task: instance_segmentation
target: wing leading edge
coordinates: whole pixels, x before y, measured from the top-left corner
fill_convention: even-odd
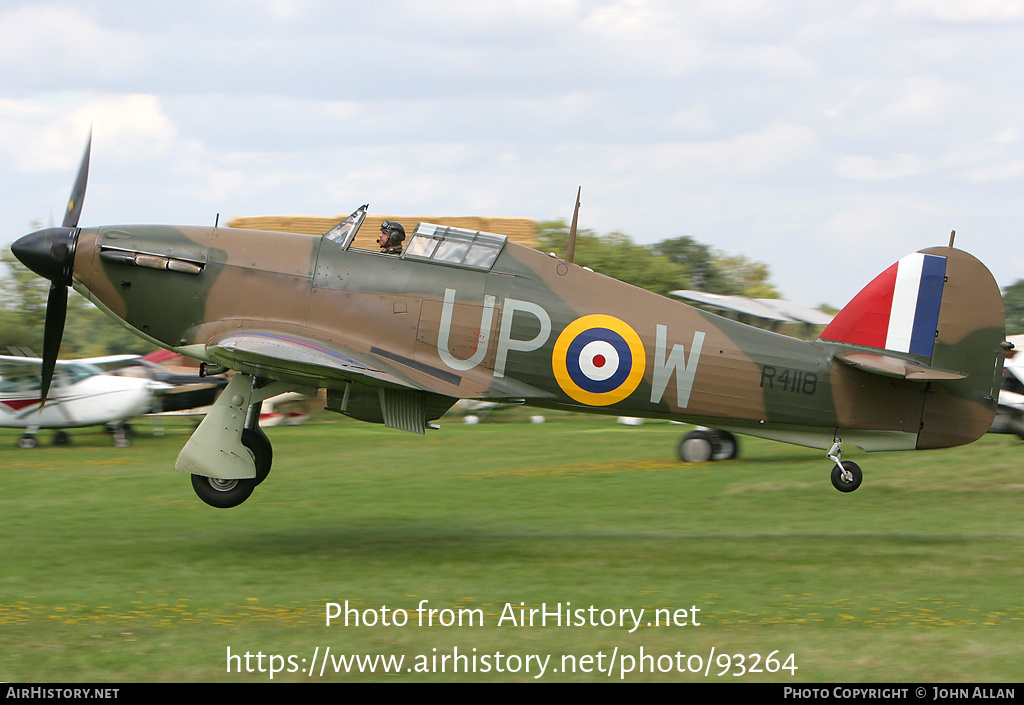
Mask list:
[[[459,376],[377,348],[363,352],[335,344],[330,347],[301,336],[268,331],[223,334],[211,340],[206,347],[209,357],[220,364],[257,376],[271,378],[306,386],[327,388],[327,409],[362,420],[384,424],[389,427],[422,434],[429,422],[441,416],[458,398]]]

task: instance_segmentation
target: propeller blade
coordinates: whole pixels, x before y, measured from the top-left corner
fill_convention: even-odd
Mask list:
[[[63,335],[68,303],[68,288],[55,283],[51,283],[48,296],[44,333],[42,366],[41,373],[41,408],[45,403],[50,388]]]
[[[84,199],[87,184],[91,147],[91,131],[76,180],[69,199],[62,223],[62,227],[77,227]]]
[[[30,269],[51,282],[48,297],[44,331],[43,354],[41,370],[41,409],[45,404],[51,384],[64,331],[68,306],[68,288],[72,283],[74,257],[78,234],[77,226],[80,217],[88,179],[92,135],[90,131],[85,150],[63,219],[62,226],[58,228],[52,227],[21,237],[10,247],[18,259]]]

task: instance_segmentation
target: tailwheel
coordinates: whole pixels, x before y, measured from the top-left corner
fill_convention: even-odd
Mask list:
[[[250,496],[257,486],[265,480],[269,473],[272,462],[272,447],[266,435],[257,426],[257,430],[243,429],[241,441],[253,459],[256,467],[256,477],[244,479],[224,479],[191,474],[193,488],[199,498],[209,505],[218,508],[230,508],[240,505]]]
[[[851,461],[842,461],[834,466],[831,475],[831,480],[834,487],[841,492],[853,492],[862,484],[863,477],[861,468],[855,463]]]

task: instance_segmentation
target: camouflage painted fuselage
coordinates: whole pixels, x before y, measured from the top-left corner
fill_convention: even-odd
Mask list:
[[[995,411],[1004,337],[1002,304],[997,285],[983,265],[966,253],[946,247],[925,251],[946,257],[945,286],[932,355],[886,354],[886,359],[928,369],[920,375],[869,371],[838,357],[876,349],[822,340],[807,342],[749,327],[643,290],[528,248],[507,242],[488,271],[337,247],[326,239],[304,235],[208,227],[120,226],[81,230],[74,259],[75,288],[130,327],[163,347],[260,377],[328,389],[328,406],[365,420],[388,422],[375,405],[381,388],[411,394],[433,420],[459,398],[521,400],[528,404],[608,414],[677,419],[826,449],[836,436],[870,450],[940,447],[972,442],[988,429]]]

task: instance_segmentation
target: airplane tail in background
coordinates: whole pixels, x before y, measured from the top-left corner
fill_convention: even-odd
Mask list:
[[[860,347],[843,349],[835,355],[840,361],[873,373],[927,384],[917,449],[960,445],[977,439],[988,430],[994,417],[1004,355],[1005,321],[1000,290],[986,266],[968,253],[949,247],[935,247],[905,256],[873,280],[845,306],[821,335],[819,339]]]

